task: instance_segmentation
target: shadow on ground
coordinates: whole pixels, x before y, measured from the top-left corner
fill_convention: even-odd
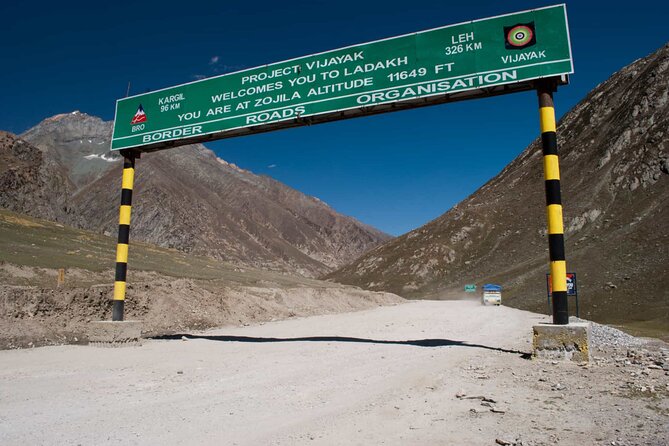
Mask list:
[[[319,336],[284,338],[239,336],[217,335],[172,334],[156,336],[151,338],[157,340],[182,340],[183,338],[192,339],[200,339],[213,341],[232,342],[263,343],[294,342],[338,342],[380,344],[401,345],[423,347],[462,347],[479,348],[513,354],[518,354],[524,359],[530,359],[532,354],[520,351],[464,342],[460,341],[445,339],[392,340],[380,340],[350,337],[332,336]]]

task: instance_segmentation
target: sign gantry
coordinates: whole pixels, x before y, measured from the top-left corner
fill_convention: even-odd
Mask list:
[[[131,208],[135,161],[139,154],[188,144],[455,101],[536,89],[539,95],[546,192],[554,323],[568,324],[563,230],[553,93],[559,85],[566,84],[573,68],[565,4],[562,4],[461,23],[351,46],[201,80],[117,100],[111,148],[125,156],[120,214],[114,298],[113,320],[122,320],[125,296]]]
[[[563,84],[573,70],[565,7],[559,5],[447,26],[347,47],[192,82],[117,100],[112,150],[133,149],[148,151],[184,144],[403,109],[432,104],[510,92],[533,89],[532,80],[557,76]]]

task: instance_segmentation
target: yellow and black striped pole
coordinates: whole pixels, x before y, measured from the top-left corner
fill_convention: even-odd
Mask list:
[[[539,102],[540,119],[546,199],[550,266],[550,272],[552,291],[552,302],[553,324],[566,325],[569,321],[568,309],[563,219],[558,152],[553,94],[556,88],[550,81],[546,80],[537,85],[537,91]]]
[[[124,313],[124,303],[126,291],[126,281],[129,243],[129,235],[131,212],[132,196],[134,177],[135,154],[130,152],[123,153],[124,159],[122,182],[121,202],[119,214],[119,230],[116,257],[116,266],[113,298],[112,321],[123,321]]]

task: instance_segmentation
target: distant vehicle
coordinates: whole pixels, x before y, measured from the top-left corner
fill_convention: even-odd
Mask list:
[[[502,288],[500,285],[492,284],[486,284],[481,288],[483,289],[482,304],[487,305],[491,304],[494,305],[501,305],[501,292]]]

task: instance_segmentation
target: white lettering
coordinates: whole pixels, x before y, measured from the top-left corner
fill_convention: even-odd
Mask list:
[[[359,95],[356,100],[358,104],[363,105],[371,104],[402,99],[442,93],[460,89],[475,88],[508,81],[517,80],[517,71],[514,70],[497,73],[489,73],[485,75],[479,75],[462,78],[457,79],[453,81],[445,80],[423,84],[416,87],[408,87],[392,89],[379,92],[367,93]]]
[[[510,55],[501,56],[502,62],[506,64],[522,62],[546,58],[545,49],[540,51],[533,51],[522,53]]]
[[[337,65],[355,61],[360,60],[364,60],[364,51],[358,51],[353,53],[349,53],[324,59],[308,62],[306,64],[307,69],[312,70],[316,68],[325,68],[329,66]]]
[[[182,92],[178,94],[163,97],[158,99],[158,104],[161,105],[177,102],[185,99],[185,98]]]
[[[247,75],[242,78],[242,85],[248,83],[260,82],[264,81],[268,79],[272,79],[293,74],[298,74],[300,71],[300,67],[301,66],[297,65],[287,67],[274,69],[267,72],[263,72],[252,74]]]
[[[215,103],[239,98],[272,91],[279,90],[283,88],[283,81],[277,81],[277,82],[245,88],[235,91],[222,93],[211,96],[212,103]]]
[[[164,140],[173,139],[184,137],[191,136],[202,133],[202,126],[193,126],[177,129],[154,132],[150,134],[143,135],[142,141],[145,143],[150,142],[155,142]]]
[[[179,114],[177,118],[181,121],[187,120],[186,121],[194,119],[200,118],[201,112],[199,111],[195,111],[197,112],[188,112],[183,114]]]
[[[475,33],[472,32],[468,33],[464,33],[460,34],[457,36],[453,36],[451,37],[452,41],[452,44],[456,44],[463,43],[469,41],[474,40],[474,34]]]
[[[297,107],[278,110],[270,112],[262,112],[247,116],[246,119],[246,124],[259,124],[272,121],[287,119],[293,117],[297,118],[305,112],[304,106],[297,106]]]
[[[454,65],[453,61],[449,63],[447,63],[436,65],[435,68],[435,73],[438,73],[444,70],[451,72]]]

